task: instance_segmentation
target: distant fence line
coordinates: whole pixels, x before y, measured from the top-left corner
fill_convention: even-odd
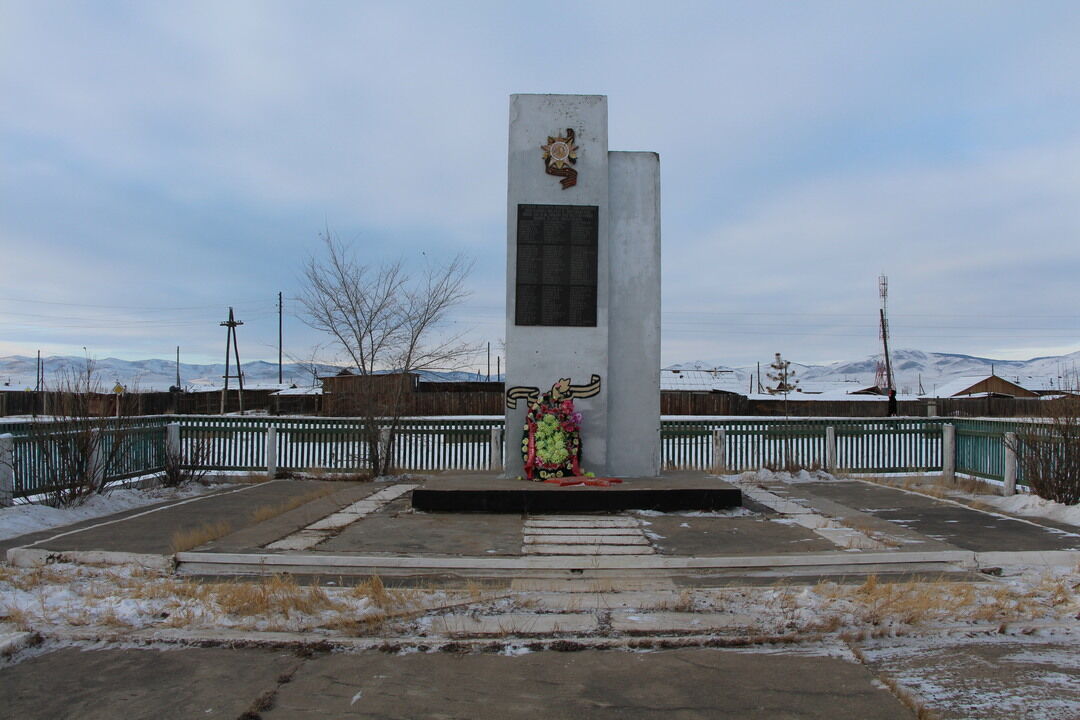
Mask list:
[[[1039,422],[931,418],[828,419],[822,418],[663,418],[661,425],[661,456],[664,469],[714,470],[732,473],[763,468],[807,468],[856,473],[953,472],[1007,482],[1006,434],[1039,426]],[[183,457],[194,458],[196,445],[205,447],[205,463],[211,470],[263,472],[355,469],[364,467],[367,457],[363,420],[352,418],[238,416],[158,416],[112,420],[100,431],[128,444],[121,463],[107,470],[109,481],[159,472],[164,468],[169,424],[175,424],[176,449]],[[518,446],[517,428],[506,438],[501,417],[456,417],[402,419],[393,448],[394,466],[400,470],[494,470],[502,467],[504,446],[512,453]],[[45,464],[67,435],[49,432],[50,422],[0,424],[0,487],[7,473],[10,494],[17,498],[48,491],[43,482]],[[1022,483],[1022,475],[1011,479]]]

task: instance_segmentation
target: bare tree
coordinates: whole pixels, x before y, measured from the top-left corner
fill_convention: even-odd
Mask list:
[[[131,448],[131,433],[125,416],[130,414],[130,399],[123,394],[112,395],[104,393],[93,360],[87,359],[83,368],[68,366],[58,372],[48,395],[51,420],[39,420],[31,425],[30,435],[33,439],[33,458],[26,464],[35,474],[34,486],[41,489],[47,503],[59,507],[79,505],[95,494],[104,492],[109,479],[122,474],[125,459]]]
[[[1066,396],[1056,400],[1048,401],[1046,410],[1047,418],[1040,422],[1021,425],[1025,429],[1017,432],[1015,443],[1012,448],[1017,455],[1024,483],[1030,487],[1033,493],[1043,498],[1068,505],[1073,505],[1080,502],[1080,398]]]
[[[323,236],[325,256],[309,258],[303,272],[306,287],[300,298],[306,323],[313,328],[327,333],[364,378],[384,373],[387,377],[376,394],[370,387],[361,395],[358,410],[364,419],[368,466],[375,475],[387,474],[392,468],[393,447],[412,373],[427,369],[456,367],[478,350],[464,342],[461,333],[443,333],[449,312],[468,296],[464,284],[472,265],[460,254],[444,265],[429,265],[421,272],[412,276],[401,260],[376,266],[361,264],[347,248],[327,231]]]

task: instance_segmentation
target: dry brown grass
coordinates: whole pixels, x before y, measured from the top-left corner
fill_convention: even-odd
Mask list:
[[[43,584],[56,584],[66,582],[68,578],[66,574],[48,566],[39,566],[24,571],[8,566],[0,566],[0,582],[7,582],[15,588],[24,591],[35,589]]]
[[[170,546],[173,553],[181,552],[189,550],[225,536],[232,532],[231,524],[225,521],[219,521],[214,523],[206,523],[195,528],[176,531],[172,536]]]
[[[337,488],[326,486],[286,500],[280,503],[272,505],[263,505],[256,508],[250,514],[251,521],[256,524],[261,523],[316,500],[336,492]]]
[[[264,472],[250,471],[250,472],[229,476],[228,481],[240,484],[261,484],[269,481],[268,474]]]
[[[344,606],[333,599],[318,585],[301,586],[289,575],[276,575],[257,582],[214,583],[207,586],[207,596],[223,612],[234,616],[247,617],[255,616],[266,617],[281,615],[287,618],[292,613],[313,614],[326,610],[343,610]]]
[[[1071,596],[1064,584],[1041,586],[1023,594],[1007,586],[992,587],[963,582],[950,582],[945,580],[892,583],[880,582],[876,575],[869,575],[861,586],[841,586],[826,582],[819,583],[815,590],[817,594],[833,602],[829,610],[849,611],[862,623],[874,626],[892,623],[911,625],[934,621],[964,619],[979,621],[1011,621],[1045,616],[1054,604],[1071,602]],[[1065,592],[1059,594],[1053,591],[1060,586]],[[1038,600],[1039,596],[1049,597],[1050,601]]]
[[[0,606],[0,619],[12,624],[20,631],[29,631],[31,628],[30,617],[28,613],[21,608],[11,605],[4,604]]]
[[[325,481],[371,482],[374,477],[370,471],[340,470],[335,470],[319,467],[310,467],[299,473],[305,477]]]

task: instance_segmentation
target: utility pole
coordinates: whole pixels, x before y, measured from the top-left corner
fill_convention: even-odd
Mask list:
[[[490,342],[487,342],[487,380],[489,383],[491,379],[490,366],[490,362],[491,358],[490,353]]]
[[[180,346],[177,346],[176,351],[176,385],[177,393],[181,391],[180,364]]]
[[[278,367],[279,365],[278,382],[279,385],[283,383],[282,347],[283,312],[283,307],[282,292],[279,291],[278,296],[279,334],[278,341],[279,339]]]
[[[37,410],[42,382],[41,355],[40,348],[37,352],[36,372],[33,410],[32,415],[35,420],[37,416]]]
[[[875,381],[876,386],[887,391],[894,389],[894,381],[888,345],[889,329],[887,315],[888,279],[883,273],[879,278],[879,293],[881,301],[881,306],[879,311],[880,325],[879,334],[883,344],[883,361],[878,364]]]
[[[242,321],[235,320],[233,308],[229,306],[229,315],[228,320],[218,324],[227,327],[227,341],[225,355],[225,364],[224,385],[221,397],[220,414],[225,415],[229,377],[237,377],[239,385],[239,413],[243,415],[243,376],[240,363],[236,333],[236,327],[243,325]],[[237,374],[234,376],[230,374],[230,347],[235,356]]]

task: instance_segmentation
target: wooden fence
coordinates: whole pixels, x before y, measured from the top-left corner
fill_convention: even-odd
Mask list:
[[[1000,481],[1006,477],[1007,434],[1040,427],[1038,422],[928,418],[829,419],[773,418],[767,419],[733,418],[722,419],[665,417],[661,424],[661,455],[664,468],[737,472],[767,468],[819,468],[856,473],[941,472],[951,451],[955,472]],[[177,424],[178,450],[187,458],[195,457],[196,446],[206,448],[205,465],[214,470],[246,471],[330,469],[339,470],[363,468],[368,453],[364,421],[353,418],[188,416],[120,419],[102,429],[111,442],[128,442],[121,462],[103,470],[108,481],[161,471],[166,457],[166,424]],[[518,429],[506,437],[502,417],[408,418],[402,420],[392,447],[395,467],[401,470],[489,470],[501,467],[503,445],[513,453],[519,445]],[[6,439],[14,472],[13,494],[19,498],[47,491],[48,464],[73,432],[72,426],[46,423],[14,423],[0,426],[0,430],[15,436]],[[955,428],[952,448],[947,445],[945,427]],[[5,462],[0,444],[0,469]]]

